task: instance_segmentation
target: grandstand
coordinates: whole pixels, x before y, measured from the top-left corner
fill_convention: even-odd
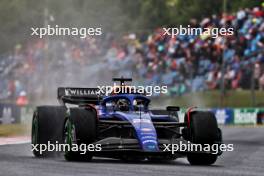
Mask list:
[[[169,95],[178,96],[194,92],[202,92],[210,90],[220,90],[222,83],[225,89],[232,90],[247,90],[253,87],[259,90],[263,90],[264,86],[264,7],[255,7],[240,10],[236,13],[231,14],[213,15],[198,21],[195,19],[190,19],[190,26],[203,28],[208,27],[233,27],[235,32],[233,36],[219,36],[216,38],[200,36],[190,35],[171,37],[162,35],[162,28],[157,29],[147,34],[135,33],[130,33],[118,39],[106,36],[100,39],[93,38],[66,40],[51,40],[39,39],[31,41],[23,45],[17,45],[13,53],[1,56],[0,63],[0,100],[15,100],[20,96],[21,92],[26,92],[30,100],[34,99],[38,96],[46,93],[65,83],[61,78],[68,81],[67,83],[88,85],[87,81],[92,72],[91,70],[95,70],[94,75],[96,75],[98,68],[106,68],[102,74],[108,76],[116,75],[131,76],[137,79],[137,84],[146,85],[169,85]],[[44,76],[50,78],[44,80]]]

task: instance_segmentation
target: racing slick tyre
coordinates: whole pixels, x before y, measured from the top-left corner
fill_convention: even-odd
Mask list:
[[[52,144],[61,143],[63,142],[62,131],[64,126],[63,126],[66,110],[66,108],[62,106],[38,106],[34,112],[32,122],[31,142],[34,147],[36,148],[32,148],[34,156],[39,157],[44,157],[53,156],[59,152],[53,151],[48,151],[48,143]],[[41,151],[44,150],[45,148],[45,151]]]
[[[93,143],[95,141],[97,133],[97,118],[96,111],[92,109],[76,108],[72,108],[71,107],[69,116],[66,119],[64,125],[64,142],[70,146],[69,150],[65,151],[64,156],[67,161],[90,161],[93,157],[90,151],[80,151],[80,145],[84,145],[86,146]],[[79,148],[73,150],[74,146]]]
[[[217,142],[222,140],[220,136],[221,136],[221,132],[219,128],[218,127],[216,119],[213,113],[208,111],[195,111],[190,113],[190,125],[188,129],[187,127],[187,130],[189,134],[188,141],[189,139],[192,143],[199,144],[209,144],[211,145]],[[193,165],[210,165],[214,163],[217,159],[217,154],[199,153],[187,153],[187,158],[190,164]]]

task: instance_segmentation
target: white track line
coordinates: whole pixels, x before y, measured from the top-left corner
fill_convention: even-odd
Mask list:
[[[30,143],[31,141],[29,136],[24,136],[20,137],[0,137],[0,146],[7,145],[21,144]]]

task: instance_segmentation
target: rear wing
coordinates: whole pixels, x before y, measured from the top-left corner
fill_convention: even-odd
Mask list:
[[[57,94],[58,96],[58,100],[61,104],[65,104],[66,103],[79,105],[88,104],[93,104],[98,105],[102,99],[103,95],[100,92],[98,88],[81,88],[63,87],[59,87],[58,90]]]

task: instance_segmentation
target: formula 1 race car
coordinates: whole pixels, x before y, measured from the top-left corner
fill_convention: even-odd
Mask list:
[[[135,91],[127,93],[121,92],[117,94],[104,95],[98,91],[98,88],[58,88],[58,99],[62,106],[41,106],[37,107],[34,113],[32,123],[32,144],[38,150],[33,150],[33,154],[37,157],[53,156],[57,152],[48,151],[40,152],[39,148],[41,144],[67,144],[70,146],[75,145],[79,146],[83,144],[87,145],[91,144],[95,145],[100,145],[100,150],[89,151],[83,154],[78,151],[68,150],[63,152],[65,159],[69,161],[87,161],[91,160],[93,156],[114,158],[128,161],[134,160],[167,161],[186,156],[190,164],[199,165],[209,165],[214,164],[221,152],[213,153],[210,151],[178,151],[171,152],[171,147],[177,144],[201,144],[218,145],[222,144],[222,135],[221,131],[218,127],[216,119],[213,113],[209,111],[201,111],[191,107],[185,114],[184,121],[180,122],[177,112],[180,108],[172,105],[163,110],[149,110],[150,99],[143,94]],[[133,79],[125,78],[114,78],[113,81],[119,81],[121,87],[130,87],[124,86],[124,82],[131,81]]]

